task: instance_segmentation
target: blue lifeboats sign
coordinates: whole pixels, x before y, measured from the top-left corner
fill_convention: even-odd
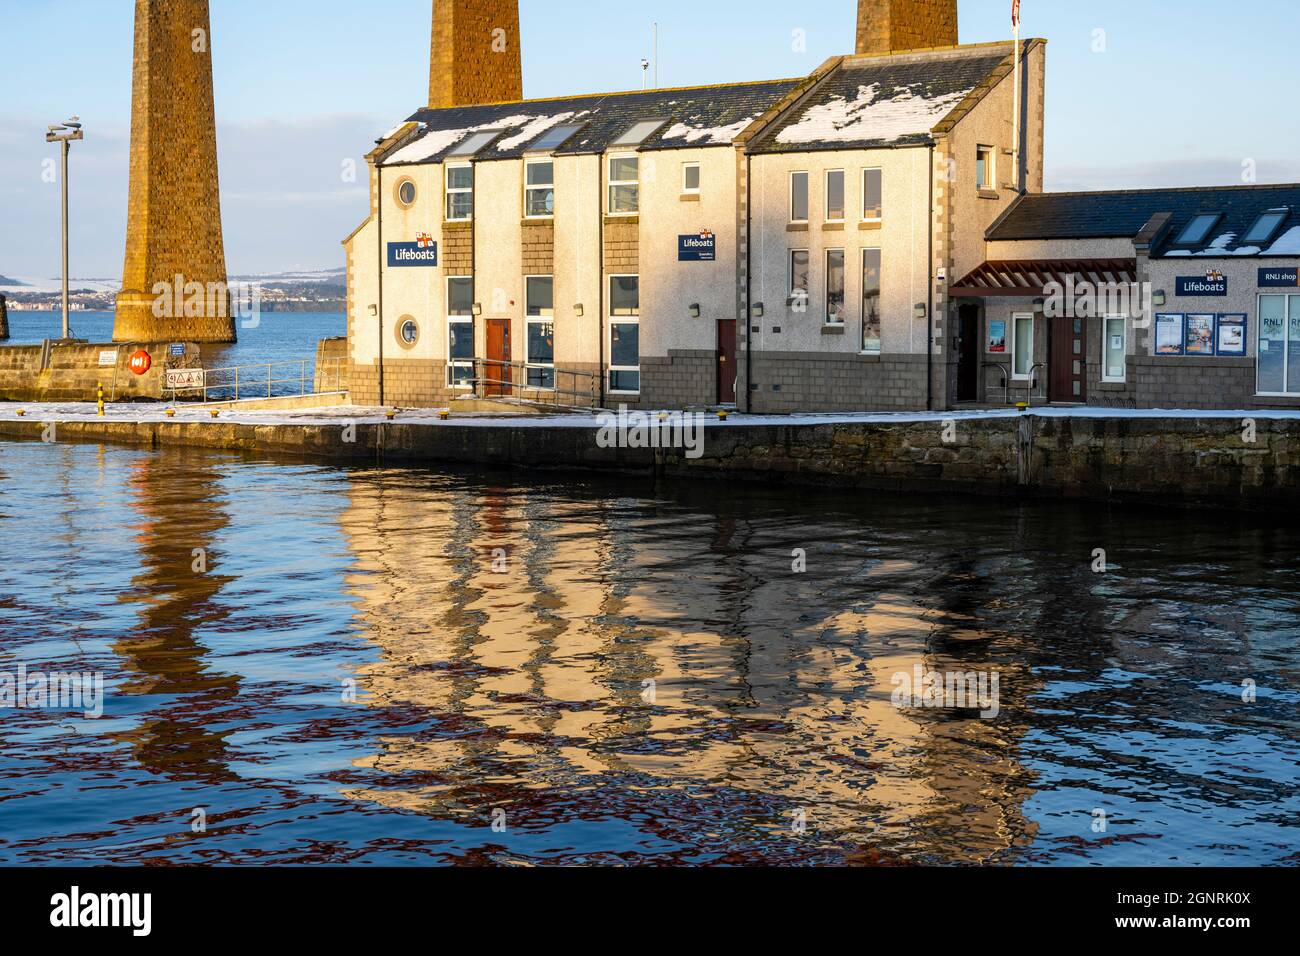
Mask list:
[[[716,260],[716,235],[708,231],[704,231],[698,234],[688,235],[678,235],[678,255],[679,261],[688,262],[711,262]]]
[[[389,242],[388,247],[388,267],[436,267],[438,263],[438,247],[436,242],[416,241],[418,242]]]

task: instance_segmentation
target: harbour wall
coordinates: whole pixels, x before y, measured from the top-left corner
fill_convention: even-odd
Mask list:
[[[171,356],[166,348],[159,345],[63,343],[48,342],[28,345],[7,345],[0,348],[0,401],[41,402],[83,402],[96,400],[99,385],[103,386],[106,399],[112,401],[162,400],[164,396],[165,372],[166,367],[198,367],[199,353],[197,345],[186,345],[186,356]],[[131,356],[142,347],[150,352],[153,366],[143,375],[135,375],[130,368]]]
[[[1181,418],[1065,417],[1028,415],[972,419],[778,424],[711,423],[706,429],[700,457],[691,459],[683,449],[600,447],[596,427],[498,422],[369,422],[326,424],[258,424],[227,421],[70,421],[57,426],[58,441],[112,441],[152,447],[172,445],[363,464],[438,466],[448,464],[540,470],[590,470],[656,476],[901,491],[944,491],[979,494],[1145,502],[1174,507],[1208,503],[1251,510],[1300,500],[1300,419]],[[0,437],[40,439],[44,423],[31,419],[0,421]]]

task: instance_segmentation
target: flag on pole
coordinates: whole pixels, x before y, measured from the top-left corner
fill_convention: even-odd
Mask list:
[[[1018,29],[1021,21],[1020,16],[1021,0],[1013,0],[1012,19],[1012,26]]]

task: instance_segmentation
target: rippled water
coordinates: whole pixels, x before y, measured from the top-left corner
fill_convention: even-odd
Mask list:
[[[0,710],[0,863],[761,863],[1296,864],[1300,840],[1300,599],[1294,528],[1273,519],[975,500],[596,481],[550,475],[491,477],[276,463],[196,452],[0,442],[0,671],[103,671],[108,688],[104,717],[91,722],[63,710]],[[1000,714],[893,706],[894,676],[915,669],[998,675]],[[1107,573],[1092,572],[1095,548],[1106,549]],[[1242,681],[1254,681],[1258,698],[1242,702]],[[806,552],[806,573],[792,573],[797,548]]]

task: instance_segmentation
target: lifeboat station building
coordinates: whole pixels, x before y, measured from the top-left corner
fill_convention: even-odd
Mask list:
[[[347,241],[349,383],[355,403],[444,407],[465,396],[517,398],[565,405],[659,409],[731,406],[754,412],[901,410],[947,407],[958,400],[960,335],[949,283],[987,262],[986,233],[1043,182],[1044,41],[1020,44],[1020,135],[1016,135],[1015,56],[1011,42],[834,58],[805,78],[419,110],[368,155],[372,211]]]
[[[1000,404],[1015,400],[1138,408],[1300,408],[1300,185],[1253,186],[1024,195],[987,231],[987,260],[951,287],[957,327],[957,402]],[[1135,290],[1122,296],[1094,293]]]

